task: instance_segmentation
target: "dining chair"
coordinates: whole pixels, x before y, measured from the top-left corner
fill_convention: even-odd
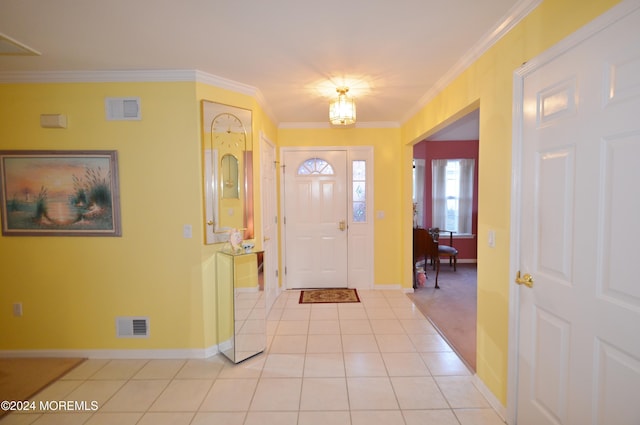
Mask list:
[[[457,260],[458,250],[452,246],[453,237],[452,236],[452,232],[448,231],[441,231],[438,227],[428,228],[428,233],[432,235],[434,240],[437,242],[438,250],[438,257],[443,256],[448,256],[450,266],[453,265],[454,271],[457,271]],[[450,232],[450,245],[444,245],[440,243],[439,236],[441,232]]]

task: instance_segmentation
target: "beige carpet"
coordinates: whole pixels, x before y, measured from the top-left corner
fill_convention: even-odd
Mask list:
[[[27,400],[53,382],[84,361],[84,359],[74,358],[0,358],[0,400]],[[0,417],[6,412],[0,410]]]
[[[417,288],[413,294],[408,294],[409,297],[423,314],[430,320],[457,353],[474,372],[476,368],[476,333],[477,311],[477,264],[459,263],[455,272],[444,261],[441,266],[438,282],[440,289],[435,289],[433,281],[436,274],[428,267],[427,271],[427,280],[424,287]]]
[[[356,289],[331,288],[333,289],[323,289],[305,290],[301,291],[299,303],[346,303],[359,302],[359,298]]]

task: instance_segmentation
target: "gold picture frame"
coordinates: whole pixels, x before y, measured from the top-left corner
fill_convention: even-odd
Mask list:
[[[2,236],[121,236],[120,200],[118,174],[118,159],[116,151],[4,150],[0,152],[0,204],[2,212]]]

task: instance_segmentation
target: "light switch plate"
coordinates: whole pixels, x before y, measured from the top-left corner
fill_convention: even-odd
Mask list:
[[[491,229],[491,230],[488,231],[488,245],[489,247],[494,248],[495,246],[495,231]]]

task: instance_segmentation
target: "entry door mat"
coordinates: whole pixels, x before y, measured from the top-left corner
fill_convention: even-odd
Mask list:
[[[330,288],[328,289],[323,289],[305,290],[301,291],[299,302],[300,304],[315,303],[355,303],[360,302],[356,289],[336,288]]]

